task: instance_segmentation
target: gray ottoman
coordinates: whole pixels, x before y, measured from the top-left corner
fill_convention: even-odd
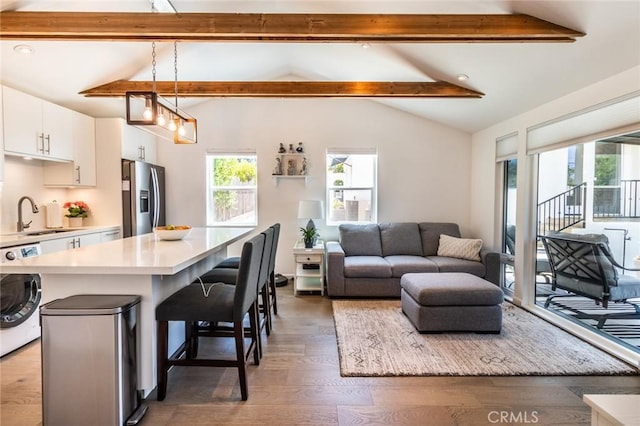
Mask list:
[[[401,277],[401,298],[402,310],[419,332],[436,332],[455,331],[493,333],[500,333],[502,322],[502,315],[501,304],[503,300],[502,290],[496,285],[474,275],[465,273],[407,273]]]

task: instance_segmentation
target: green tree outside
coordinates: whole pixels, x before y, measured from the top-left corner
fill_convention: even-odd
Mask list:
[[[256,181],[257,172],[256,163],[243,158],[221,157],[214,158],[214,173],[213,180],[216,187],[230,186],[236,184],[250,184]],[[236,204],[237,200],[237,192],[233,190],[216,190],[213,194],[217,220],[223,221],[229,219],[233,212],[233,208]]]

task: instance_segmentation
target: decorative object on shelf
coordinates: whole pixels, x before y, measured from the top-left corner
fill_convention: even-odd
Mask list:
[[[305,229],[316,229],[313,219],[321,219],[324,217],[323,202],[319,200],[300,200],[298,207],[298,218],[301,219],[309,219]]]
[[[297,175],[296,164],[296,163],[293,159],[289,159],[291,160],[288,160],[287,173],[287,175]]]
[[[304,143],[300,142],[299,141],[298,146],[296,149],[296,152],[302,154],[304,151],[303,144]]]
[[[304,242],[305,248],[313,248],[317,239],[319,235],[315,227],[311,228],[306,228],[300,227],[300,231]]]
[[[276,165],[272,174],[275,175],[283,175],[282,164],[281,158],[277,157],[276,160]]]
[[[293,144],[289,144],[289,153],[293,153],[291,154],[295,153],[293,146]]]
[[[156,91],[156,71],[155,67],[156,61],[155,42],[152,42],[152,71],[153,83],[151,91],[132,91],[126,92],[126,112],[127,124],[133,125],[144,126],[146,130],[164,139],[171,140],[176,144],[197,144],[197,120],[178,108],[178,78],[177,55],[177,42],[174,41],[174,67],[175,77],[174,84],[175,106],[167,100],[160,97]]]
[[[307,161],[305,157],[302,162],[302,166],[300,170],[300,175],[306,175],[307,173]]]
[[[279,150],[278,148],[278,153],[282,153],[280,154],[286,153],[286,148],[285,148],[283,143],[280,143]]]
[[[90,209],[86,203],[82,201],[75,201],[73,202],[67,202],[62,206],[69,212],[65,216],[69,218],[77,218],[75,217],[83,218],[87,217]]]

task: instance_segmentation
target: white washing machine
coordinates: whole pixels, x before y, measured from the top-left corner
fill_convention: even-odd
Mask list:
[[[40,337],[39,308],[41,298],[40,287],[40,276],[36,274],[1,274],[0,279],[0,357],[9,353]],[[0,263],[6,263],[28,257],[38,256],[41,252],[40,243],[31,244],[4,248],[0,249]]]

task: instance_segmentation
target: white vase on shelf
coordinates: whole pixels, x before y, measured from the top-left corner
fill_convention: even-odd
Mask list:
[[[81,217],[69,217],[69,227],[82,227],[83,225],[83,218]]]

